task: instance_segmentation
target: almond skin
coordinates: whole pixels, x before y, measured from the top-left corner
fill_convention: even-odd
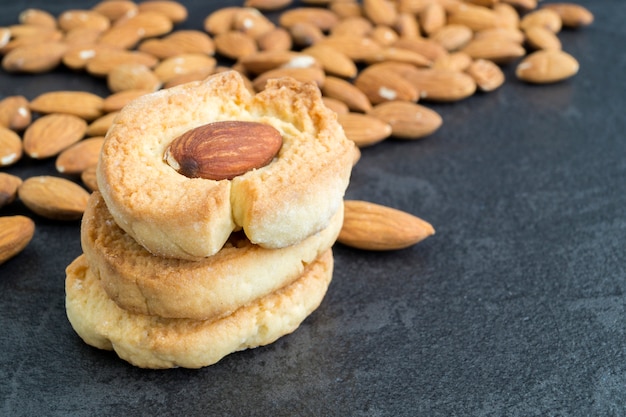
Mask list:
[[[397,209],[369,202],[357,200],[346,200],[344,204],[345,210],[343,226],[338,237],[337,241],[347,246],[365,250],[378,251],[399,250],[413,245],[436,233],[431,224],[413,215]]]
[[[278,131],[269,125],[255,122],[233,121],[211,123],[192,129],[174,140],[167,149],[164,156],[164,160],[177,171],[186,177],[216,180],[232,179],[251,170],[260,168],[270,163],[282,146],[282,137]]]
[[[69,180],[63,178],[50,176],[35,176],[27,179],[22,183],[18,189],[18,196],[25,206],[35,213],[43,217],[55,220],[62,220],[67,221],[80,219],[86,207],[89,194],[86,190],[77,184]]]
[[[31,241],[35,231],[35,224],[29,217],[19,215],[7,216],[0,217],[0,264],[20,253],[28,244]]]

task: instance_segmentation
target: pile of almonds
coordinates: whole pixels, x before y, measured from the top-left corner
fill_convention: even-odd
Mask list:
[[[61,67],[89,74],[105,82],[111,94],[105,98],[86,91],[48,91],[36,97],[11,96],[0,99],[0,168],[15,164],[22,158],[54,160],[59,176],[41,176],[24,179],[0,171],[0,209],[19,198],[33,213],[52,219],[69,220],[81,218],[89,192],[97,188],[94,171],[102,141],[115,115],[129,100],[160,89],[203,78],[232,67],[244,75],[251,91],[260,92],[269,78],[285,76],[318,84],[328,107],[336,111],[347,136],[363,149],[390,137],[411,140],[429,136],[442,126],[442,116],[421,103],[459,101],[479,92],[494,91],[506,81],[502,66],[516,65],[515,76],[522,81],[536,84],[559,82],[578,73],[578,60],[563,50],[558,35],[561,28],[580,28],[591,24],[594,16],[584,7],[571,3],[537,4],[537,0],[335,0],[303,0],[297,5],[291,0],[246,0],[241,7],[226,7],[207,14],[202,28],[180,30],[176,27],[189,17],[185,5],[169,0],[134,2],[130,0],[105,0],[88,9],[68,10],[56,16],[39,9],[24,9],[15,25],[0,28],[0,51],[4,72],[40,74]],[[419,218],[391,208],[365,202],[346,202],[346,219],[339,241],[348,245],[371,250],[390,250],[411,246],[435,232],[430,225]],[[25,216],[0,216],[0,264],[22,250],[34,236],[34,222]]]

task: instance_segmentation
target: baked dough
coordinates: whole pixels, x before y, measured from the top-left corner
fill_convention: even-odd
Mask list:
[[[246,306],[242,307],[229,316],[213,321],[200,321],[188,319],[166,319],[154,316],[131,313],[118,307],[106,294],[100,283],[90,269],[84,255],[80,255],[66,268],[66,312],[71,325],[84,342],[97,348],[115,351],[119,357],[138,367],[149,368],[169,368],[174,367],[197,368],[213,364],[230,353],[271,343],[282,336],[294,331],[321,303],[332,277],[333,262],[332,251],[328,250],[306,268],[302,276],[291,284]]]
[[[199,261],[154,257],[115,224],[98,192],[94,192],[90,198],[83,216],[81,231],[81,240],[84,253],[94,275],[99,278],[108,296],[124,309],[134,312],[172,318],[208,319],[228,315],[238,308],[272,292],[292,282],[302,274],[306,264],[310,263],[334,244],[343,222],[343,204],[332,219],[328,227],[298,243],[281,249],[267,249],[250,243],[241,232],[233,234],[225,246],[217,254]]]
[[[292,245],[325,228],[340,206],[349,181],[354,152],[354,143],[347,139],[334,113],[324,106],[319,89],[314,83],[301,83],[289,77],[270,81],[262,92],[252,95],[237,72],[228,71],[213,75],[203,81],[182,85],[143,96],[130,103],[121,111],[109,130],[103,146],[97,171],[98,186],[113,217],[119,226],[149,251],[158,256],[194,260],[216,254],[234,230],[242,229],[251,242],[269,248],[279,248]],[[283,135],[283,146],[270,164],[229,180],[213,180],[186,177],[178,173],[163,160],[164,151],[174,139],[187,131],[207,123],[228,120],[254,121],[271,125]]]

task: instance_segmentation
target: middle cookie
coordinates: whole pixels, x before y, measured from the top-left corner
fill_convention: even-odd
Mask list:
[[[166,318],[184,318],[204,320],[226,316],[238,308],[289,284],[302,274],[306,266],[334,244],[343,222],[343,204],[331,220],[328,227],[294,245],[279,249],[268,249],[253,244],[240,233],[234,233],[224,247],[217,254],[199,261],[165,258],[154,256],[116,225],[99,192],[93,192],[90,198],[82,220],[81,239],[84,253],[95,275],[100,279],[107,294],[118,306],[131,312],[158,316]]]

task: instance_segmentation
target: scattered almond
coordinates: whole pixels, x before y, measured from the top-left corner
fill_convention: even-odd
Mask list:
[[[417,139],[425,137],[432,134],[441,127],[443,121],[441,116],[437,112],[419,104],[403,101],[391,101],[378,104],[372,108],[368,114],[382,120],[391,126],[391,136],[401,139]]]
[[[0,208],[1,208],[11,203],[16,199],[17,195],[17,190],[22,183],[22,179],[19,177],[8,173],[0,172]]]
[[[26,130],[24,134],[23,143],[24,152],[32,158],[37,159],[43,159],[57,155],[63,150],[82,139],[86,133],[87,124],[85,120],[77,116],[69,114],[53,113],[41,117],[34,121]]]
[[[60,153],[56,159],[55,164],[56,169],[59,173],[68,174],[79,174],[89,167],[97,164],[101,148],[104,141],[104,136],[84,139],[67,148]]]
[[[12,165],[16,163],[22,157],[23,149],[22,141],[19,135],[12,130],[6,127],[0,126],[0,167]]]
[[[22,251],[31,241],[35,231],[35,224],[29,217],[19,215],[13,216],[4,216],[0,217],[0,264],[2,264]]]
[[[87,127],[85,134],[90,137],[99,136],[105,136],[112,123],[119,112],[117,111],[112,111],[91,122]]]
[[[63,43],[55,41],[44,42],[26,45],[13,49],[2,58],[2,68],[8,72],[37,73],[41,73],[49,71],[58,66],[61,62],[63,56],[67,49],[67,45]]]
[[[575,58],[566,52],[559,50],[539,50],[529,55],[525,58],[517,65],[515,74],[520,79],[527,82],[537,84],[544,84],[558,82],[574,76],[578,72],[579,64]]]
[[[75,220],[80,219],[86,207],[89,194],[85,189],[73,182],[63,178],[51,176],[35,176],[25,180],[18,189],[18,196],[25,206],[35,213],[43,217],[55,220]]]
[[[98,190],[96,170],[98,166],[94,164],[84,169],[80,174],[80,178],[82,182],[88,190],[93,192]]]
[[[553,10],[560,16],[563,26],[571,28],[578,28],[590,25],[594,20],[594,16],[589,10],[582,6],[574,3],[551,3],[542,5],[542,8],[547,8]]]
[[[29,106],[28,100],[23,96],[19,95],[8,96],[0,100],[0,126],[9,128],[16,131],[20,131],[26,128],[32,122],[32,115]]]
[[[344,205],[344,222],[337,241],[347,246],[365,250],[378,251],[398,250],[409,247],[427,238],[435,233],[434,229],[431,224],[409,213],[393,208],[369,202],[356,200],[345,200]]]
[[[169,20],[175,24],[179,24],[187,19],[188,13],[186,7],[180,2],[169,0],[152,0],[148,1],[145,1],[138,3],[138,12],[146,12],[148,11],[161,13],[169,18]]]
[[[350,112],[345,114],[338,114],[338,120],[343,128],[347,138],[351,140],[360,148],[371,146],[380,142],[389,137],[392,132],[392,128],[390,124],[376,117],[359,113]]]
[[[504,73],[500,67],[492,61],[488,60],[478,59],[472,62],[466,71],[475,81],[479,90],[486,92],[492,91],[500,87],[505,81],[505,77]]]
[[[102,105],[103,99],[96,94],[84,91],[70,91],[63,90],[59,91],[54,91],[43,93],[31,100],[30,105],[30,110],[45,114],[54,113],[61,113],[70,114],[84,119],[88,121],[96,118],[102,116]]]
[[[112,93],[128,90],[143,90],[156,91],[162,86],[162,82],[153,70],[142,64],[134,63],[129,64],[121,64],[111,70],[107,75],[107,86]]]

